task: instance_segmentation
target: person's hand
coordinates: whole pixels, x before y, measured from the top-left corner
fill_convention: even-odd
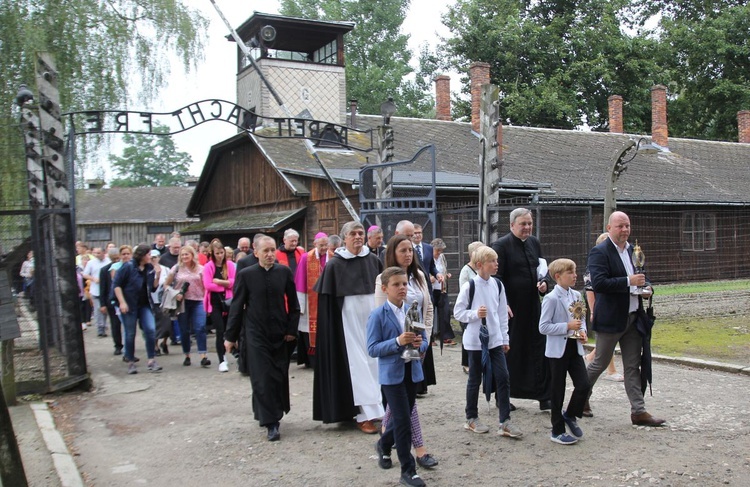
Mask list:
[[[480,306],[477,311],[478,318],[482,319],[487,317],[487,310],[486,306],[482,305],[484,306]]]
[[[292,335],[285,335],[284,339],[286,340],[284,341],[290,342],[296,340],[296,336]]]
[[[582,327],[581,326],[582,323],[580,319],[571,319],[567,324],[567,329],[570,330],[578,330]]]
[[[643,289],[642,296],[646,298],[650,297],[653,293],[653,290],[651,286],[648,286]]]
[[[630,276],[629,277],[629,282],[631,286],[644,286],[646,282],[645,275],[643,274],[634,274]]]
[[[510,349],[510,346],[508,345],[501,345],[501,347],[504,353],[508,353]]]
[[[421,334],[415,334],[415,338],[412,344],[415,348],[419,348],[421,345],[423,341],[422,336]]]
[[[178,293],[175,297],[175,300],[179,302],[183,300],[183,295],[182,293]]]
[[[103,314],[107,313],[107,309],[106,306],[101,306],[100,308],[100,312]]]
[[[398,338],[398,343],[402,346],[413,344],[415,341],[417,336],[415,333],[411,332],[403,332]],[[421,339],[421,334],[420,336],[420,341]]]
[[[507,310],[508,316],[509,319],[514,317],[514,315],[510,306],[507,306]]]
[[[231,353],[232,350],[236,348],[236,342],[231,342],[227,340],[224,341],[224,346],[227,353]]]
[[[586,331],[582,331],[584,330],[580,331],[581,336],[577,339],[583,344],[586,344],[588,340],[588,339]]]
[[[121,314],[126,314],[129,312],[129,308],[127,304],[128,303],[121,303],[119,307]]]
[[[100,282],[99,278],[94,277],[92,280],[94,283],[98,283]]]
[[[439,273],[435,276],[437,280],[437,281],[441,283],[444,281],[444,277],[443,274]]]
[[[548,288],[547,285],[546,281],[539,281],[537,284],[537,288],[540,293],[546,293]]]

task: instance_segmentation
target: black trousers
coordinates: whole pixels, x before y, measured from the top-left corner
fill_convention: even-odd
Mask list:
[[[590,384],[583,357],[578,353],[576,340],[568,339],[564,353],[561,358],[549,358],[550,370],[550,398],[552,406],[551,412],[552,432],[554,436],[565,432],[565,423],[562,416],[562,408],[565,395],[567,373],[573,381],[574,389],[565,412],[568,417],[582,418],[584,404],[590,391]]]
[[[122,328],[120,320],[115,311],[114,306],[106,306],[108,315],[110,319],[110,329],[114,344],[116,349],[123,349],[122,332]]]
[[[411,473],[416,471],[415,461],[411,453],[411,412],[415,402],[416,388],[411,376],[411,363],[406,362],[403,383],[392,385],[381,385],[382,391],[386,398],[392,414],[392,418],[380,440],[383,451],[389,453],[395,444],[400,464],[402,473]]]

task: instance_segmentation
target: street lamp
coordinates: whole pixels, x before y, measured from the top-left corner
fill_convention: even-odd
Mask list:
[[[653,154],[659,152],[658,148],[650,142],[643,143],[646,139],[642,137],[637,142],[631,139],[627,140],[614,156],[612,168],[610,174],[610,181],[606,188],[604,203],[603,222],[603,228],[605,232],[609,217],[616,209],[616,199],[615,194],[617,181],[619,177],[627,168],[626,164],[631,161],[639,154]],[[635,146],[631,156],[626,159],[626,155]]]
[[[379,142],[378,147],[378,153],[379,163],[384,163],[392,161],[394,154],[394,142],[393,129],[390,124],[390,119],[397,112],[397,107],[392,97],[388,97],[387,101],[382,103],[380,109],[383,124],[378,129]],[[376,199],[387,199],[392,197],[392,167],[379,168],[375,173]],[[381,220],[380,215],[376,215],[376,224],[382,228],[384,223]],[[378,208],[382,208],[382,203],[378,203]]]

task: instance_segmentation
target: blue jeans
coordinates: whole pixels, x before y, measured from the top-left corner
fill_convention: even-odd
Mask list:
[[[505,354],[501,346],[489,350],[493,376],[497,403],[499,407],[499,421],[502,422],[510,418],[509,376]],[[466,408],[465,410],[467,419],[478,418],[478,397],[480,393],[480,387],[482,379],[482,364],[481,359],[482,351],[468,351],[469,367],[469,375],[466,392]]]
[[[124,357],[128,362],[132,362],[134,357],[135,338],[137,322],[140,322],[146,346],[146,351],[148,359],[153,359],[155,352],[155,321],[153,313],[149,306],[144,307],[140,307],[135,310],[131,310],[127,313],[121,314],[121,321],[125,332]]]
[[[198,354],[207,354],[206,321],[206,313],[202,301],[185,299],[185,311],[178,315],[181,335],[181,343],[184,354],[190,354],[191,350],[191,339],[190,335],[191,325],[196,337]]]

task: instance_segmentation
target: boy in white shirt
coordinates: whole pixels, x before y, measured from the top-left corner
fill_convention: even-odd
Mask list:
[[[469,373],[466,396],[466,421],[464,428],[475,433],[487,433],[490,429],[479,422],[477,405],[480,385],[482,378],[482,344],[480,338],[480,330],[485,327],[488,338],[487,350],[491,363],[493,384],[499,408],[499,434],[506,437],[519,438],[524,434],[510,422],[509,376],[505,356],[509,349],[507,303],[504,290],[500,281],[494,277],[498,269],[497,254],[491,247],[480,247],[475,252],[476,276],[462,286],[454,307],[454,317],[459,321],[468,323],[463,335],[463,344],[468,353],[469,365]]]
[[[576,282],[576,264],[570,259],[558,259],[549,264],[549,273],[557,283],[552,292],[545,296],[542,305],[539,326],[540,333],[546,335],[546,343],[545,356],[549,358],[551,376],[550,380],[552,409],[551,413],[552,431],[550,440],[563,445],[575,444],[584,435],[575,418],[582,417],[584,405],[590,390],[590,386],[583,357],[584,353],[582,344],[587,342],[585,318],[585,308],[579,292],[572,289]],[[565,393],[567,374],[570,374],[574,387],[566,411],[562,410]],[[566,433],[566,424],[573,436]]]

